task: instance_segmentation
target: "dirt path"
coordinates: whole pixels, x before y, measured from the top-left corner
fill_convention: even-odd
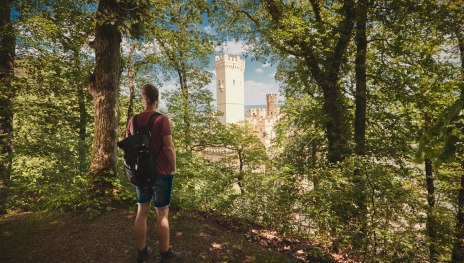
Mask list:
[[[83,216],[66,216],[59,219],[53,219],[42,217],[36,214],[25,214],[0,218],[0,262],[135,262],[135,254],[132,227],[134,219],[134,211],[119,209],[105,214],[93,220],[87,219]],[[302,262],[288,255],[271,251],[255,243],[247,241],[245,235],[223,227],[200,216],[172,211],[171,216],[171,238],[174,249],[182,248],[189,252],[188,258],[183,262]],[[150,230],[148,244],[157,248],[153,224],[154,214],[149,221]],[[158,256],[156,252],[149,262],[158,262]]]

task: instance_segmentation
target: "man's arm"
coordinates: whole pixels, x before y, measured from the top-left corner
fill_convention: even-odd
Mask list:
[[[172,138],[172,135],[166,135],[162,137],[162,138],[164,146],[164,150],[168,159],[171,170],[171,174],[175,174],[176,172],[176,153]]]

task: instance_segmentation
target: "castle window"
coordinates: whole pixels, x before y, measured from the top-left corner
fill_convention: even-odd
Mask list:
[[[233,85],[235,85],[235,80],[233,80]]]

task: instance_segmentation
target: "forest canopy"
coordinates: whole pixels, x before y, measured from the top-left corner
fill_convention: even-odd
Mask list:
[[[282,233],[312,240],[327,252],[339,253],[356,262],[464,262],[464,0],[320,0],[298,1],[268,0],[176,0],[168,1],[146,0],[59,0],[1,0],[0,10],[0,215],[27,211],[81,211],[96,216],[117,206],[134,204],[133,187],[124,175],[122,153],[115,144],[122,139],[129,119],[143,109],[140,89],[145,82],[159,86],[164,104],[160,111],[168,116],[173,127],[178,163],[173,204],[183,210],[194,209],[245,220]],[[223,53],[219,46],[230,40],[243,42],[248,49],[244,56],[277,66],[276,78],[282,97],[279,121],[270,147],[266,147],[246,124],[225,125],[218,122],[214,95],[208,87],[213,76],[210,61]],[[209,149],[223,151],[221,162],[210,161],[204,152]],[[167,83],[175,83],[175,88],[167,89]]]

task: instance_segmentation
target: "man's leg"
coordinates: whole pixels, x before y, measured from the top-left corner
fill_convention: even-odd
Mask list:
[[[136,244],[137,250],[141,251],[145,248],[146,244],[147,223],[148,213],[149,215],[150,202],[149,202],[141,204],[139,203],[136,217],[134,226],[135,230],[136,240]]]
[[[156,231],[158,236],[160,247],[160,251],[163,252],[168,251],[170,246],[170,233],[168,217],[169,213],[169,207],[164,207],[166,208],[156,209],[157,214],[157,218]]]

